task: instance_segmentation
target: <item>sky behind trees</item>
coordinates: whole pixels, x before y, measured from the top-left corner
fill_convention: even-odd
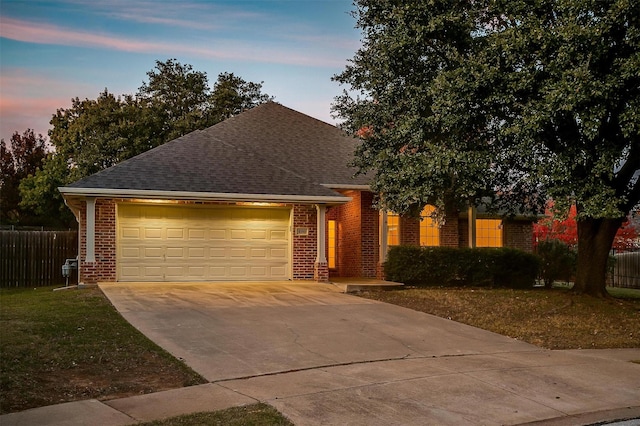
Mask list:
[[[330,105],[342,88],[330,78],[341,71],[360,45],[354,19],[348,14],[352,9],[351,0],[243,0],[239,1],[203,0],[171,1],[136,0],[64,0],[60,1],[2,0],[0,7],[0,136],[7,141],[16,130],[20,133],[29,128],[46,135],[51,117],[58,108],[69,108],[73,97],[95,99],[104,88],[117,95],[136,92],[157,60],[163,61],[172,58],[207,73],[211,85],[220,72],[233,72],[247,81],[264,82],[262,91],[275,97],[276,101],[324,121],[331,122]]]

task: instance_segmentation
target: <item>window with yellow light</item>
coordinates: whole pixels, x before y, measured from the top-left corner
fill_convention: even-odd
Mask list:
[[[502,220],[498,219],[476,219],[476,247],[503,247],[503,231]]]
[[[431,215],[435,211],[435,207],[431,205],[426,205],[421,213],[420,230],[420,246],[440,246],[439,235],[439,227],[437,221],[435,221]]]

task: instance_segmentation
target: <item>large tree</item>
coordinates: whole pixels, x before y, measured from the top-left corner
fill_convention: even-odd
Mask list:
[[[399,212],[416,211],[426,202],[444,209],[489,202],[493,208],[510,211],[542,209],[546,198],[553,198],[557,209],[566,211],[573,202],[577,207],[579,257],[575,291],[601,296],[605,295],[606,261],[614,236],[629,212],[640,200],[640,3],[628,0],[519,0],[429,1],[355,0],[357,24],[363,33],[363,46],[336,80],[351,88],[335,101],[334,109],[344,120],[344,127],[364,139],[355,161],[364,170],[375,170],[373,188],[382,194],[381,205]]]
[[[0,224],[13,224],[28,225],[33,223],[36,218],[31,212],[20,207],[20,200],[19,185],[21,180],[35,173],[42,165],[47,153],[47,139],[40,134],[36,135],[32,129],[28,129],[22,134],[15,132],[7,144],[4,139],[0,140]]]
[[[137,97],[143,104],[150,109],[155,120],[156,136],[162,143],[181,136],[194,130],[207,127],[215,123],[210,117],[209,110],[211,106],[209,101],[210,91],[207,74],[200,71],[195,71],[191,65],[181,63],[174,59],[170,59],[164,62],[157,61],[154,69],[147,73],[148,81],[143,83],[138,90]]]
[[[262,83],[248,82],[232,73],[219,73],[210,97],[211,111],[210,115],[215,122],[222,121],[260,104],[274,99],[267,94],[262,93]]]

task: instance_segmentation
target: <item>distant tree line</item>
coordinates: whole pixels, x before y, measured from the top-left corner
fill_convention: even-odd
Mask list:
[[[212,89],[209,85],[207,74],[174,59],[156,61],[155,68],[147,73],[148,80],[143,82],[136,94],[114,95],[105,88],[96,99],[72,99],[72,107],[58,109],[50,121],[49,144],[43,135],[37,135],[29,128],[22,134],[16,131],[9,142],[0,141],[1,170],[0,189],[0,224],[33,225],[56,227],[74,227],[75,220],[58,192],[57,188],[97,172],[195,130],[206,128],[262,103],[269,101],[272,97],[262,92],[262,83],[248,82],[232,73],[220,73]]]

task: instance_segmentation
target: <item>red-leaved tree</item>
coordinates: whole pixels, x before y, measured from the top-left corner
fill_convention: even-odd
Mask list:
[[[539,241],[552,240],[560,240],[572,248],[576,248],[578,241],[578,234],[576,218],[577,211],[575,205],[571,206],[567,217],[563,219],[555,217],[553,213],[553,202],[550,202],[545,213],[545,217],[533,225],[533,229],[534,247]],[[638,230],[631,221],[627,218],[616,234],[612,247],[615,251],[627,251],[637,248],[639,235]]]

